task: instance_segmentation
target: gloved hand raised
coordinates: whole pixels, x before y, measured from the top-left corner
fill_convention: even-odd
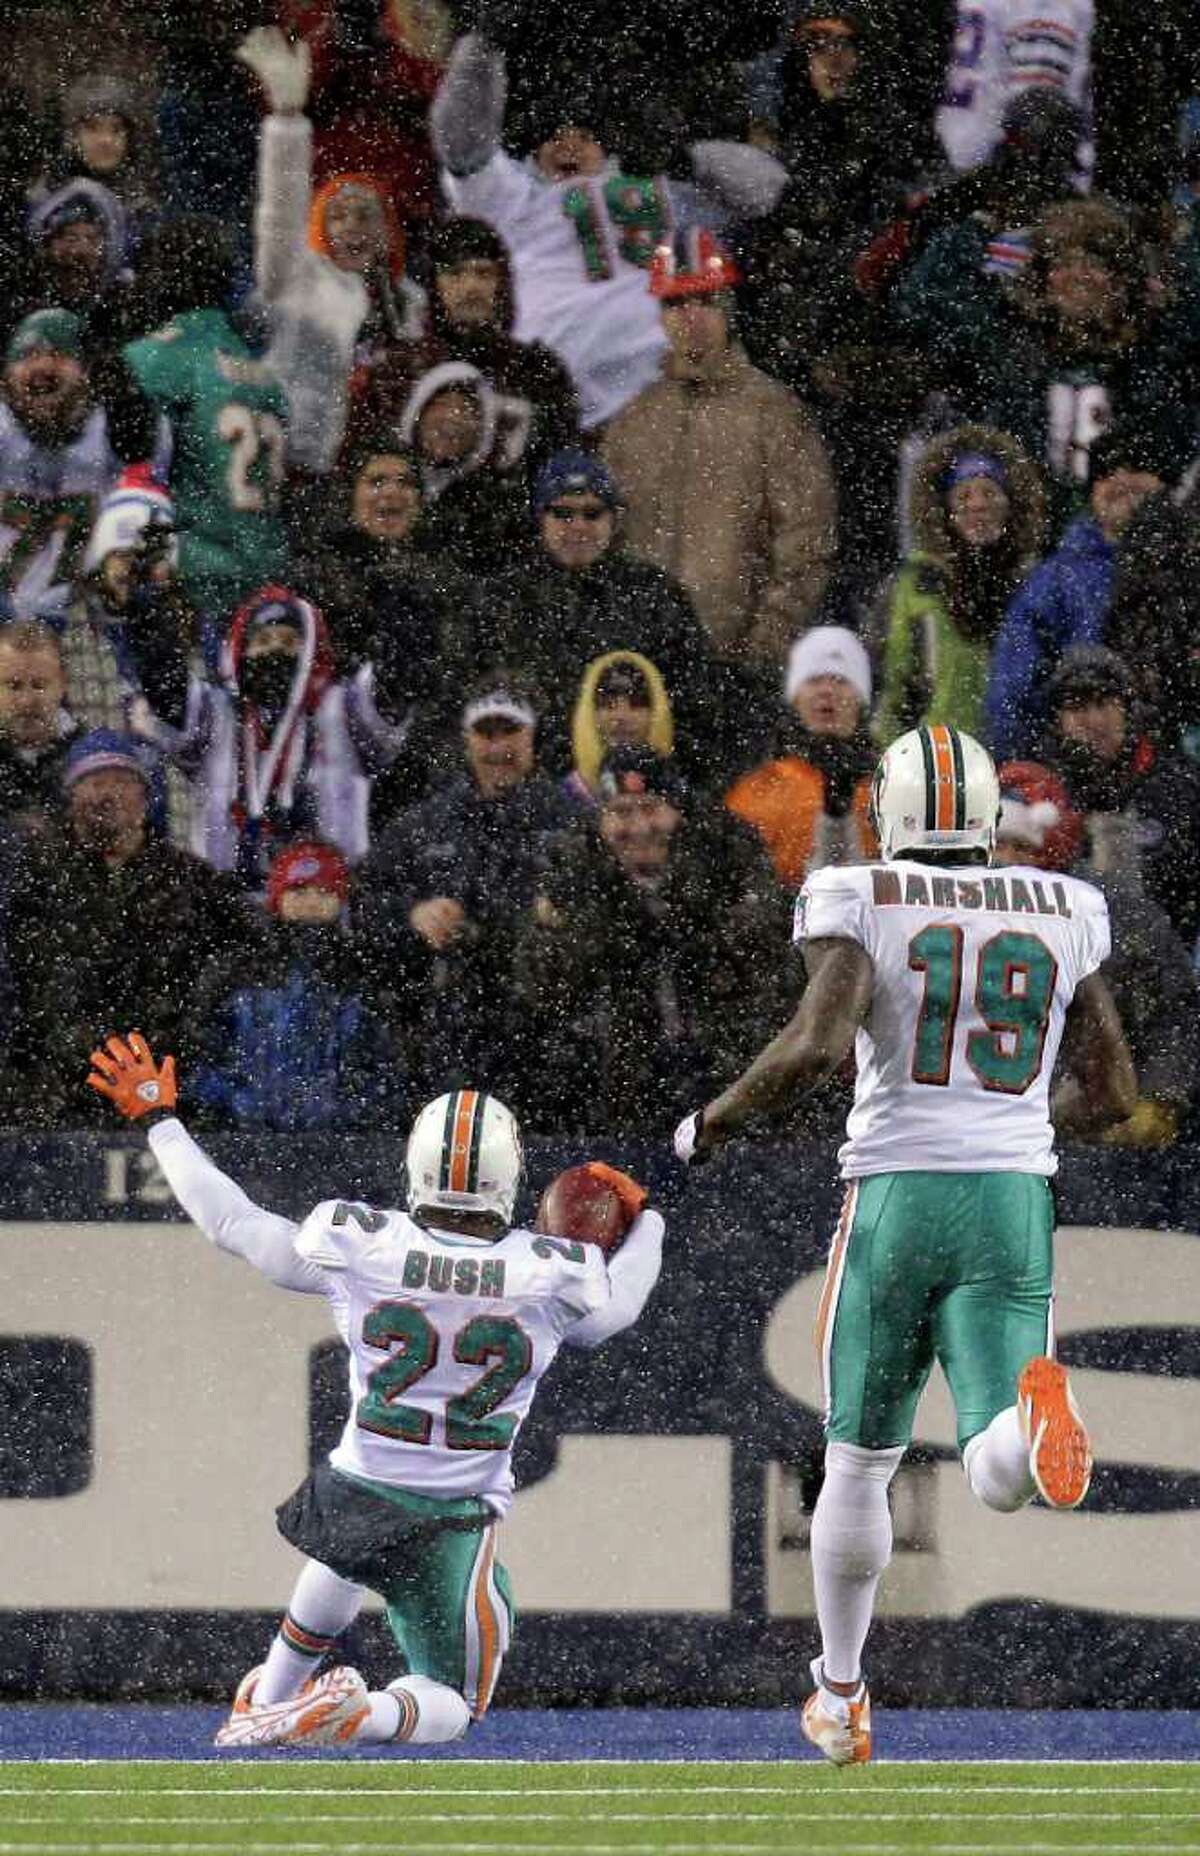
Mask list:
[[[173,1113],[177,1099],[174,1057],[169,1055],[158,1066],[141,1032],[133,1031],[125,1038],[114,1036],[107,1039],[104,1048],[91,1053],[92,1070],[86,1079],[89,1086],[110,1100],[124,1118],[134,1122],[151,1113]]]
[[[253,72],[261,84],[273,113],[288,114],[303,111],[308,100],[311,77],[311,59],[308,45],[304,40],[290,41],[278,26],[258,26],[248,33],[233,55]]]

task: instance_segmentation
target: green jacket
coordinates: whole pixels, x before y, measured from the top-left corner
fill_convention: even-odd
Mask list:
[[[932,437],[914,471],[907,498],[907,512],[914,545],[885,589],[875,614],[875,635],[882,640],[880,694],[873,730],[881,746],[920,722],[951,725],[977,736],[981,735],[992,642],[1006,603],[1036,561],[1044,543],[1045,511],[1040,472],[1010,432],[981,425],[962,425]],[[1003,578],[994,589],[995,606],[991,625],[977,612],[972,620],[961,609],[971,601],[971,591],[960,584],[962,565],[950,528],[944,485],[946,470],[955,456],[981,451],[999,458],[1007,474],[1010,499],[1009,532],[1012,544]]]
[[[983,727],[983,704],[991,652],[986,641],[967,639],[952,622],[944,596],[945,578],[940,564],[930,555],[917,551],[909,556],[893,579],[888,603],[889,623],[884,649],[881,697],[873,728],[881,747],[920,722],[950,725],[978,737]]]

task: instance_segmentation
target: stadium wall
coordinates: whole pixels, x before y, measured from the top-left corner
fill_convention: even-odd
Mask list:
[[[340,1355],[323,1303],[279,1291],[187,1231],[143,1142],[63,1137],[0,1143],[0,1569],[0,1694],[7,1698],[223,1696],[263,1651],[297,1562],[273,1528],[273,1509],[334,1439],[346,1412]],[[807,1533],[821,1468],[820,1389],[811,1338],[825,1251],[841,1196],[828,1152],[778,1144],[742,1148],[684,1181],[660,1151],[611,1153],[649,1179],[670,1220],[664,1278],[639,1327],[592,1354],[563,1349],[517,1451],[519,1497],[500,1538],[522,1615],[500,1696],[507,1704],[783,1703],[802,1689],[815,1636]],[[1148,1157],[1095,1151],[1069,1156],[1060,1175],[1057,1329],[1097,1441],[1098,1471],[1084,1511],[994,1516],[971,1500],[956,1460],[949,1400],[937,1374],[894,1494],[897,1547],[870,1647],[873,1690],[893,1705],[1200,1706],[1200,1416],[1200,1153]],[[398,1155],[388,1142],[226,1140],[211,1149],[259,1201],[298,1217],[322,1196],[395,1202]],[[390,1641],[377,1610],[357,1624],[349,1653],[382,1678],[391,1669]],[[530,1153],[530,1193],[576,1155],[535,1142]]]

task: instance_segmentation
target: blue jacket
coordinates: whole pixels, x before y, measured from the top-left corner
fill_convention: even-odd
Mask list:
[[[403,1081],[394,1074],[395,1059],[385,1034],[365,996],[351,989],[342,990],[310,965],[298,963],[272,976],[252,972],[241,985],[234,981],[209,1026],[210,1060],[197,1065],[192,1080],[194,1099],[212,1119],[225,1126],[298,1132],[329,1128],[373,1127],[385,1116],[390,1086]]]
[[[1032,757],[1046,724],[1045,705],[1046,688],[1062,655],[1074,645],[1102,643],[1113,588],[1116,562],[1115,550],[1092,517],[1084,515],[1069,525],[1057,550],[1040,563],[1011,598],[993,646],[985,706],[988,741],[997,762]]]

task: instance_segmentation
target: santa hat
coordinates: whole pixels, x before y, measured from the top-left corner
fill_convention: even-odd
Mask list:
[[[175,508],[168,491],[153,479],[147,465],[135,465],[122,472],[115,487],[102,502],[89,538],[82,565],[84,574],[96,573],[111,552],[139,547],[148,528],[154,526],[171,529],[172,533],[166,557],[175,566],[178,560],[178,543],[174,532]]]

